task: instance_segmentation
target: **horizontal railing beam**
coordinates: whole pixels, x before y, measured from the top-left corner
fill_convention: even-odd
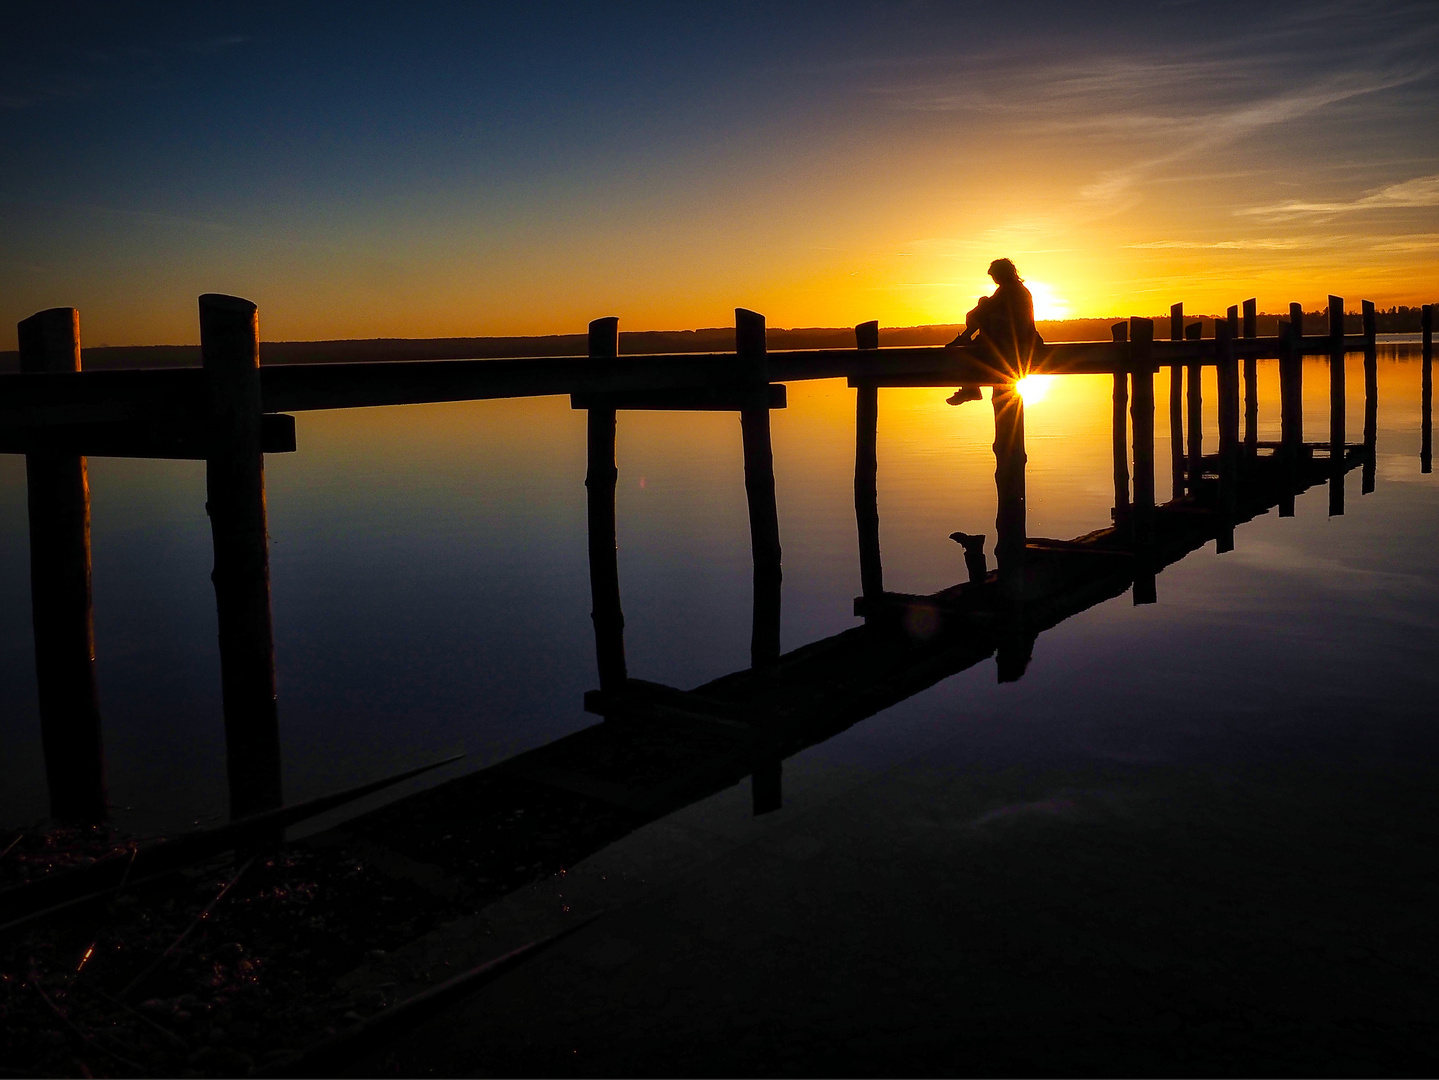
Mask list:
[[[86,456],[186,460],[206,460],[211,448],[211,425],[207,420],[181,419],[62,424],[40,427],[0,428],[0,453],[62,453]],[[261,418],[261,448],[265,454],[294,452],[297,448],[294,416],[268,414]]]
[[[745,380],[734,353],[629,354],[596,367],[587,357],[460,360],[450,359],[276,365],[261,367],[263,407],[269,413],[554,395],[647,394],[744,386]],[[208,388],[202,368],[0,375],[0,429],[46,428],[61,425],[167,420],[208,415]],[[919,385],[994,385],[1014,378],[978,347],[919,346],[878,349],[775,350],[766,354],[771,383],[836,378],[902,385],[908,375]],[[1040,347],[1028,370],[1045,374],[1109,374],[1127,371],[1129,344],[1121,342],[1060,342]],[[1154,341],[1153,360],[1156,368],[1181,363],[1214,364],[1214,341]],[[1279,357],[1279,338],[1236,339],[1235,351],[1239,357]],[[1302,338],[1303,353],[1328,355],[1334,344],[1326,335]],[[1362,335],[1343,338],[1346,350],[1361,350],[1366,343]]]

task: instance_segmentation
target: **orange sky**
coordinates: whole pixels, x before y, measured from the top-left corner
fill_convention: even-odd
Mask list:
[[[1132,5],[1101,20],[1055,2],[1014,8],[829,6],[820,12],[589,16],[580,8],[548,22],[519,12],[466,29],[430,16],[369,20],[341,30],[329,20],[237,9],[124,18],[100,8],[72,41],[35,12],[17,25],[0,93],[0,348],[14,348],[14,322],[45,306],[79,306],[87,345],[194,342],[198,293],[231,292],[257,301],[267,339],[579,332],[591,318],[614,313],[628,331],[729,325],[735,305],[762,311],[772,326],[850,325],[873,317],[890,326],[956,322],[990,284],[984,269],[998,255],[1013,257],[1035,293],[1039,317],[1161,315],[1173,301],[1209,313],[1255,295],[1261,310],[1320,309],[1328,292],[1387,305],[1439,301],[1439,77],[1431,60],[1439,16],[1394,0],[1359,13],[1300,5],[1217,5],[1203,34],[1179,8]]]

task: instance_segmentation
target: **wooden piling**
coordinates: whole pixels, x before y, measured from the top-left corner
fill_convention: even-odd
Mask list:
[[[1300,459],[1303,451],[1303,358],[1300,341],[1303,322],[1302,309],[1298,303],[1290,305],[1290,320],[1279,322],[1281,399],[1281,447],[1285,477],[1279,509],[1279,517],[1292,517],[1294,513],[1294,499]]]
[[[1328,327],[1330,362],[1330,455],[1329,516],[1342,516],[1345,506],[1345,471],[1344,466],[1346,431],[1346,385],[1344,323],[1344,300],[1331,294],[1328,298]]]
[[[1203,365],[1197,356],[1189,362],[1187,376],[1187,466],[1188,492],[1192,498],[1198,498],[1202,479],[1203,465],[1203,427],[1201,378]],[[1186,340],[1196,340],[1200,335],[1195,331],[1201,324],[1194,324],[1186,329]]]
[[[202,361],[209,388],[211,444],[207,464],[207,510],[211,519],[214,551],[213,581],[216,594],[231,815],[238,818],[281,806],[281,760],[277,712],[261,418],[257,308],[252,302],[231,296],[207,293],[199,298]]]
[[[1170,426],[1172,485],[1172,499],[1182,499],[1185,492],[1186,462],[1184,442],[1183,407],[1184,366],[1177,361],[1170,364],[1169,410]],[[1171,305],[1170,322],[1170,341],[1184,341],[1183,303]]]
[[[1244,433],[1245,457],[1251,459],[1257,456],[1258,412],[1257,377],[1257,357],[1247,354],[1243,363],[1244,394],[1245,408]],[[1253,298],[1243,301],[1243,317],[1242,336],[1246,339],[1257,338],[1257,301]]]
[[[883,591],[883,581],[877,500],[877,385],[870,381],[861,381],[856,388],[856,443],[854,485],[854,499],[857,527],[862,595],[869,599],[879,598]],[[858,349],[873,349],[878,347],[878,325],[877,321],[859,324],[855,329]]]
[[[1435,305],[1423,306],[1422,313],[1421,413],[1421,473],[1432,473],[1432,381],[1433,329]]]
[[[1027,667],[1030,651],[1024,628],[1025,557],[1027,540],[1026,500],[1026,461],[1023,399],[1013,383],[1005,383],[994,386],[991,400],[994,413],[997,505],[995,554],[997,562],[1001,602],[999,644],[996,658],[1000,683],[1017,680]]]
[[[1294,379],[1294,367],[1291,356],[1291,331],[1287,319],[1280,319],[1277,331],[1279,345],[1279,464],[1284,472],[1284,482],[1279,489],[1279,517],[1288,519],[1294,517],[1294,481],[1297,474],[1298,445],[1295,434]]]
[[[781,553],[767,391],[768,381],[764,316],[745,309],[736,309],[736,352],[740,378],[755,390],[754,403],[740,411],[746,486],[754,567],[754,601],[751,650],[752,666],[761,668],[773,663],[780,654],[780,627],[782,582]]]
[[[90,824],[105,819],[107,800],[105,760],[95,667],[93,615],[90,506],[86,458],[73,454],[41,452],[26,454],[32,613],[40,722],[51,817]],[[81,370],[79,312],[69,307],[40,312],[18,323],[21,373],[61,373]]]
[[[995,420],[995,440],[993,445],[996,461],[997,512],[995,553],[1003,577],[1014,577],[1005,568],[1011,570],[1022,561],[1027,537],[1026,506],[1026,462],[1023,397],[1012,384],[1006,383],[995,386],[992,393],[992,404]]]
[[[951,539],[961,544],[964,554],[964,559],[969,581],[973,583],[982,583],[987,579],[988,571],[984,548],[986,538],[985,534],[969,534],[962,532],[951,533]]]
[[[1131,317],[1129,324],[1129,367],[1131,378],[1131,423],[1134,467],[1133,528],[1135,547],[1135,570],[1134,601],[1135,605],[1154,603],[1156,596],[1153,562],[1155,503],[1154,444],[1154,407],[1153,320]]]
[[[1130,529],[1131,510],[1129,488],[1128,431],[1128,373],[1118,369],[1113,376],[1112,407],[1112,442],[1114,497],[1112,517],[1117,527],[1125,531]],[[1122,322],[1112,325],[1113,342],[1123,343],[1128,341],[1128,325]]]
[[[1237,311],[1231,307],[1232,318],[1223,322],[1216,321],[1215,350],[1218,394],[1219,448],[1219,507],[1225,523],[1218,542],[1218,549],[1221,553],[1233,549],[1233,524],[1238,504],[1239,466],[1241,447],[1239,433],[1240,398],[1239,391],[1239,373],[1234,341],[1234,330],[1237,324]]]
[[[1375,304],[1365,299],[1362,303],[1363,331],[1365,342],[1364,366],[1365,404],[1363,443],[1365,455],[1362,470],[1361,494],[1369,494],[1375,490],[1377,458],[1377,322]]]
[[[616,457],[617,418],[615,408],[592,407],[587,410],[588,441],[587,470],[588,548],[594,634],[600,689],[608,693],[622,690],[628,680],[624,641],[624,625],[618,577],[616,503],[617,472]],[[618,318],[608,317],[592,321],[588,328],[588,358],[600,366],[618,358]]]

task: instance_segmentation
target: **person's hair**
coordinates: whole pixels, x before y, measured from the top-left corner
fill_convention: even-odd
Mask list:
[[[1007,258],[995,259],[990,265],[988,272],[992,277],[1004,280],[1011,280],[1022,283],[1023,279],[1019,275],[1013,262]]]

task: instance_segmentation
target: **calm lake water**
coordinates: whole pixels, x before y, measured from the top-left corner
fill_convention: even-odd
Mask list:
[[[582,693],[596,686],[585,533],[585,419],[563,397],[300,414],[297,453],[267,458],[275,632],[287,802],[327,792],[464,750],[467,760],[424,783],[497,762],[597,721],[582,711]],[[1439,698],[1439,482],[1420,471],[1420,368],[1416,349],[1380,348],[1376,491],[1362,497],[1351,473],[1345,516],[1329,517],[1324,486],[1300,497],[1292,520],[1271,513],[1239,528],[1234,551],[1216,556],[1213,543],[1159,575],[1157,605],[1136,607],[1127,592],[1042,634],[1023,680],[997,684],[993,659],[952,677],[800,756],[785,808],[804,807],[806,769],[858,777],[914,761],[959,775],[980,758],[1031,768],[1062,760],[1168,762],[1218,770],[1310,761],[1342,769],[1439,767],[1435,703]],[[119,824],[146,833],[221,818],[225,807],[224,745],[203,463],[90,459],[96,640],[111,797]],[[619,561],[630,675],[686,689],[749,664],[751,565],[738,421],[732,414],[619,414]],[[880,391],[879,499],[886,588],[925,594],[965,579],[954,530],[994,534],[993,417],[986,401],[951,408],[939,388]],[[782,644],[786,651],[851,627],[859,579],[853,499],[854,391],[832,381],[790,384],[788,408],[772,416],[784,569]],[[1111,503],[1109,377],[1062,377],[1027,404],[1029,535],[1068,538],[1108,525]],[[31,640],[24,460],[0,455],[0,823],[27,824],[46,809]],[[1305,365],[1305,438],[1328,437],[1328,364],[1312,357]],[[1260,439],[1279,439],[1277,365],[1260,363]],[[1156,378],[1157,495],[1168,498],[1167,376]],[[1363,356],[1348,361],[1348,439],[1359,441],[1363,425]],[[1214,448],[1216,394],[1213,368],[1205,370],[1206,450]]]

